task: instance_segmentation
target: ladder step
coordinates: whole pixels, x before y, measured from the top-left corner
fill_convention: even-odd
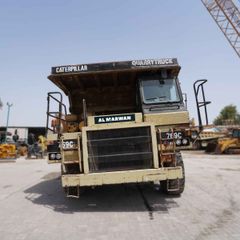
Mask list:
[[[177,153],[170,152],[165,152],[160,154],[163,156],[170,156],[168,155],[175,156],[176,154]]]
[[[63,164],[75,164],[73,163],[79,164],[79,160],[72,160],[74,161],[70,160],[72,161],[64,161]]]
[[[80,187],[78,186],[74,187],[67,187],[67,195],[66,193],[67,197],[75,198],[79,198],[80,194]]]
[[[179,179],[175,179],[177,180],[167,180],[167,191],[171,192],[172,191],[179,191],[180,187],[180,183]],[[169,183],[169,181],[177,181],[177,187],[175,188],[170,188]]]

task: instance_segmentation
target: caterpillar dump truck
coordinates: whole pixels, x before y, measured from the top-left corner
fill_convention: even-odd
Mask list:
[[[63,95],[59,92],[48,92],[47,117],[48,163],[61,162],[61,175],[62,185],[68,197],[78,197],[82,188],[88,186],[97,186],[107,184],[138,183],[143,182],[160,182],[160,189],[167,194],[181,194],[184,189],[185,181],[184,166],[181,154],[177,147],[189,145],[191,136],[189,114],[184,102],[178,77],[180,66],[176,58],[166,58],[162,59],[153,59],[87,64],[71,65],[52,67],[51,74],[48,78],[68,96],[69,102],[69,113],[63,101]]]

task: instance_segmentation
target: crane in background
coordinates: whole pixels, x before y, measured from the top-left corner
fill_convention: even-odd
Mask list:
[[[239,57],[240,57],[240,14],[239,10],[232,0],[201,0],[204,5],[207,9],[219,27],[229,42],[236,52]]]

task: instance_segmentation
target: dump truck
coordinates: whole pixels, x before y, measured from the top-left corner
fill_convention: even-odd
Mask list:
[[[190,145],[190,137],[197,138],[196,133],[190,131],[190,124],[189,113],[184,102],[178,75],[181,68],[176,58],[166,58],[162,59],[151,59],[85,64],[69,65],[52,67],[51,74],[47,77],[68,97],[69,103],[68,110],[63,100],[65,96],[60,92],[49,92],[47,98],[47,123],[48,163],[61,163],[61,179],[62,185],[68,197],[79,197],[81,190],[86,187],[110,184],[136,183],[149,182],[160,182],[160,190],[168,194],[180,195],[184,191],[185,181],[184,164],[179,147]]]

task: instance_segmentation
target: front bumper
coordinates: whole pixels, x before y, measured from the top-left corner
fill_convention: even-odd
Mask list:
[[[123,171],[109,172],[100,173],[80,174],[70,174],[62,175],[62,187],[87,186],[93,186],[109,184],[133,183],[142,182],[160,181],[170,179],[179,179],[183,178],[182,171],[182,167],[171,167],[167,168],[152,169],[136,170]]]

